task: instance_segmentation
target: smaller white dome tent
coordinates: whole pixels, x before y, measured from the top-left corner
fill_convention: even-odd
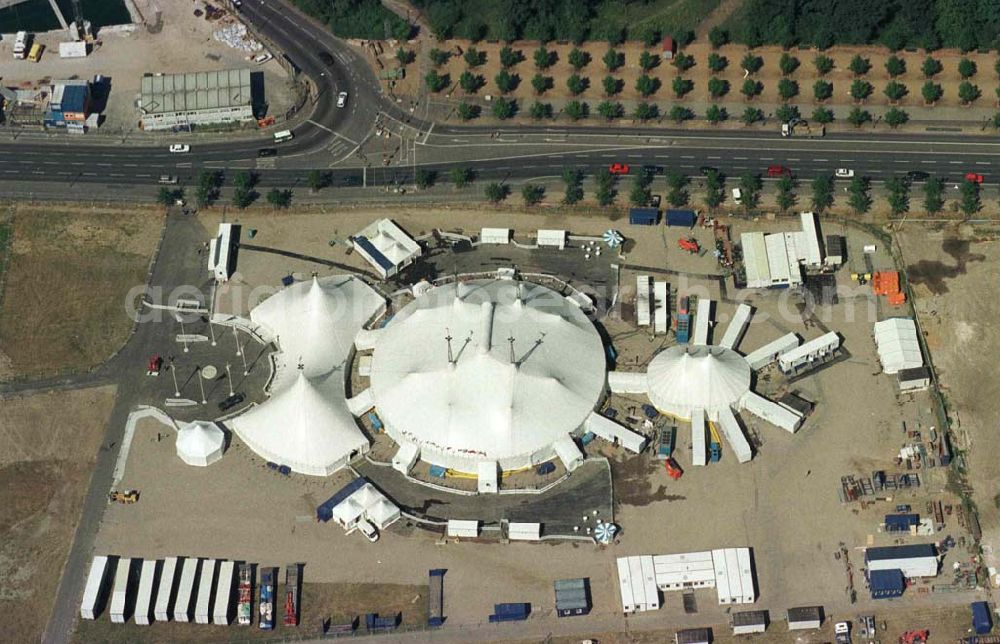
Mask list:
[[[225,437],[223,432],[215,423],[203,421],[194,421],[183,426],[178,432],[176,443],[177,454],[186,464],[194,466],[207,466],[221,459],[225,444]]]

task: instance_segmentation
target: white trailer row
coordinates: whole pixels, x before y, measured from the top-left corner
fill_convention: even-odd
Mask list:
[[[666,334],[669,328],[669,294],[668,283],[661,281],[654,281],[654,304],[653,325],[655,334]]]
[[[789,333],[777,339],[746,355],[746,359],[752,370],[758,370],[776,361],[779,355],[791,351],[800,345],[800,338],[794,333]]]
[[[742,409],[766,421],[791,433],[795,433],[801,425],[803,418],[799,413],[787,407],[774,402],[751,391],[747,391],[739,402]]]
[[[110,618],[113,623],[124,623],[133,616],[136,624],[149,625],[153,620],[187,622],[191,620],[193,608],[195,622],[202,624],[229,624],[234,610],[235,562],[207,559],[168,557],[161,561],[111,557],[100,555],[93,558],[81,603],[80,614],[83,619],[96,620],[108,601]]]
[[[835,332],[831,331],[819,337],[809,341],[787,352],[781,353],[778,357],[779,368],[786,374],[797,373],[821,364],[831,358],[840,346],[841,342],[840,336]]]
[[[709,330],[711,322],[712,301],[707,298],[698,298],[694,332],[691,344],[696,346],[701,345],[707,345],[709,338]]]
[[[647,275],[637,275],[636,308],[636,317],[637,325],[641,327],[650,326],[651,322],[650,289],[650,277]]]
[[[737,458],[738,462],[743,463],[750,461],[752,457],[752,449],[748,442],[738,421],[729,406],[724,406],[719,412],[719,426],[727,443]]]
[[[740,304],[737,309],[725,332],[722,340],[719,346],[735,350],[738,346],[749,323],[752,312],[752,308],[748,305],[744,304]]]
[[[705,466],[707,463],[707,456],[705,414],[703,409],[699,408],[692,410],[691,419],[692,443],[692,466]]]

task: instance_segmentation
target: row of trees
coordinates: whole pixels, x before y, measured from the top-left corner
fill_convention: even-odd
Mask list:
[[[199,175],[194,195],[197,207],[205,207],[213,204],[219,199],[224,179],[223,172],[214,170],[204,170]],[[237,208],[245,209],[261,196],[255,189],[258,179],[257,173],[242,171],[233,176],[233,195],[230,203]],[[291,204],[293,193],[290,189],[273,188],[265,196],[267,203],[276,208],[288,208]],[[185,200],[185,190],[181,188],[160,187],[156,200],[167,207]],[[315,170],[310,173],[308,183],[316,189],[329,185],[331,176],[328,172]]]

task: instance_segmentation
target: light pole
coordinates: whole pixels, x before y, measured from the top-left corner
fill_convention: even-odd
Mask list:
[[[232,396],[234,395],[234,391],[232,382],[230,365],[228,362],[226,366],[228,385],[229,383],[229,395]]]
[[[203,380],[202,375],[202,369],[199,365],[196,369],[196,373],[199,384],[202,397],[202,405],[207,404],[207,399],[205,393]]]
[[[245,351],[242,351],[241,354],[240,353],[244,368],[244,376],[247,376],[249,374],[248,365],[247,366]]]
[[[177,379],[176,372],[175,364],[173,358],[171,358],[170,363],[170,369],[173,381],[175,388],[175,397],[179,397],[180,393]]]
[[[242,350],[239,339],[235,324],[232,327],[235,343],[236,341],[236,355],[238,356],[242,354]]]
[[[214,326],[212,323],[210,318],[208,318],[208,325],[210,330],[211,340],[211,346],[216,346],[217,344],[214,332]]]

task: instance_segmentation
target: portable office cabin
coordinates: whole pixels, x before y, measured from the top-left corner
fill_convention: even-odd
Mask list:
[[[628,557],[619,557],[617,561],[619,584],[624,614],[657,610],[660,606],[659,590],[656,583],[655,572],[652,556],[630,556]]]
[[[839,235],[826,235],[826,253],[824,259],[824,264],[829,267],[836,268],[843,264],[845,259],[845,238]]]
[[[899,569],[905,577],[932,577],[937,575],[938,567],[937,550],[933,544],[910,544],[912,545],[876,547],[868,548],[865,553],[865,562],[869,571]]]
[[[825,363],[834,356],[841,343],[840,336],[835,332],[831,331],[778,356],[779,368],[786,374],[798,373]]]
[[[798,336],[794,333],[789,333],[781,337],[746,355],[746,359],[752,369],[757,370],[761,369],[777,360],[779,355],[792,350],[799,346],[800,340]]]
[[[477,538],[479,535],[479,520],[465,520],[449,519],[447,525],[446,533],[448,537],[465,538]]]
[[[585,457],[583,453],[576,443],[571,435],[567,434],[561,436],[553,442],[553,449],[560,461],[569,473],[575,470],[584,463]]]
[[[706,431],[704,410],[699,408],[692,410],[691,420],[692,442],[692,466],[705,466],[707,461]]]
[[[659,213],[658,209],[649,207],[634,207],[629,209],[629,223],[633,225],[657,225],[659,218]]]
[[[816,606],[811,606],[807,607],[797,607],[789,608],[787,612],[787,620],[789,630],[802,630],[817,629],[821,627],[822,623],[822,607]]]
[[[993,627],[993,623],[990,608],[988,603],[984,601],[972,602],[970,606],[972,614],[972,626],[977,635],[984,635],[989,634]]]
[[[726,406],[720,409],[718,413],[719,417],[719,421],[718,425],[728,445],[740,463],[749,462],[752,458],[752,449],[744,434],[741,426],[730,408]]]
[[[668,284],[663,281],[654,281],[653,286],[654,297],[653,300],[653,325],[655,334],[663,334],[667,333],[669,326],[669,305]]]
[[[693,227],[697,220],[697,216],[695,212],[691,210],[687,210],[667,209],[664,214],[665,218],[665,225],[673,227]]]
[[[695,320],[695,327],[692,342],[693,345],[705,345],[709,344],[709,332],[711,323],[712,311],[712,301],[707,298],[699,298],[697,304],[697,310]]]
[[[230,623],[235,567],[235,562],[231,561],[223,561],[220,566],[216,588],[213,615],[213,623],[217,625],[227,625]]]
[[[716,588],[719,604],[744,604],[753,603],[756,598],[756,594],[748,548],[728,548],[712,550],[712,557],[716,580]]]
[[[216,559],[205,559],[202,564],[195,607],[195,622],[199,624],[209,624],[211,620],[212,594],[218,562]]]
[[[517,540],[524,541],[540,541],[542,530],[542,524],[535,522],[510,522],[508,525],[508,539],[513,541]]]
[[[480,243],[485,244],[509,244],[512,234],[511,228],[491,228],[485,227],[481,229],[480,239]]]
[[[155,620],[165,622],[170,620],[170,614],[176,594],[178,557],[167,557],[164,561],[161,571],[154,611]]]
[[[713,556],[711,551],[661,555],[652,556],[657,587],[663,591],[682,591],[692,589],[716,587],[716,577],[713,562]]]
[[[559,580],[554,582],[556,613],[560,617],[584,615],[589,614],[591,609],[589,596],[588,579],[583,578]]]
[[[820,268],[823,262],[822,240],[816,215],[812,212],[801,212],[800,216],[802,231],[798,237],[797,253],[808,268]]]
[[[538,247],[550,247],[562,250],[566,247],[567,230],[545,229],[538,229],[536,241]]]
[[[752,312],[752,308],[748,305],[744,304],[740,304],[725,331],[720,346],[731,349],[737,348],[749,323]]]
[[[712,632],[710,628],[695,628],[693,629],[686,629],[680,630],[675,633],[675,644],[711,644],[712,638]]]
[[[80,612],[83,619],[95,620],[102,611],[106,602],[110,578],[111,580],[109,561],[108,556],[100,555],[93,558],[82,599]]]
[[[786,407],[772,401],[751,391],[747,391],[740,401],[741,408],[770,423],[791,433],[795,433],[801,425],[803,419],[798,413]]]
[[[904,573],[898,569],[883,569],[879,570],[869,570],[868,574],[871,599],[883,599],[899,597],[903,595],[906,584]]]
[[[134,616],[136,624],[141,625],[150,625],[152,616],[151,614],[153,608],[152,603],[157,564],[157,560],[144,560],[142,564],[137,597],[135,607]]]
[[[733,612],[732,619],[733,634],[738,635],[758,633],[762,633],[766,631],[769,620],[768,612],[764,610],[752,611]]]
[[[499,464],[495,461],[484,461],[477,464],[477,489],[480,494],[496,494],[499,490]]]
[[[128,558],[120,558],[115,573],[114,583],[112,591],[110,613],[110,618],[113,623],[125,623],[129,589],[131,578],[131,571],[132,559]]]
[[[636,280],[636,302],[635,306],[636,316],[636,324],[641,327],[648,326],[651,324],[651,296],[650,287],[651,281],[649,275],[637,275]]]
[[[240,237],[241,225],[223,222],[219,224],[217,236],[210,241],[208,261],[208,268],[218,282],[227,282],[235,271],[237,258],[237,249]]]

